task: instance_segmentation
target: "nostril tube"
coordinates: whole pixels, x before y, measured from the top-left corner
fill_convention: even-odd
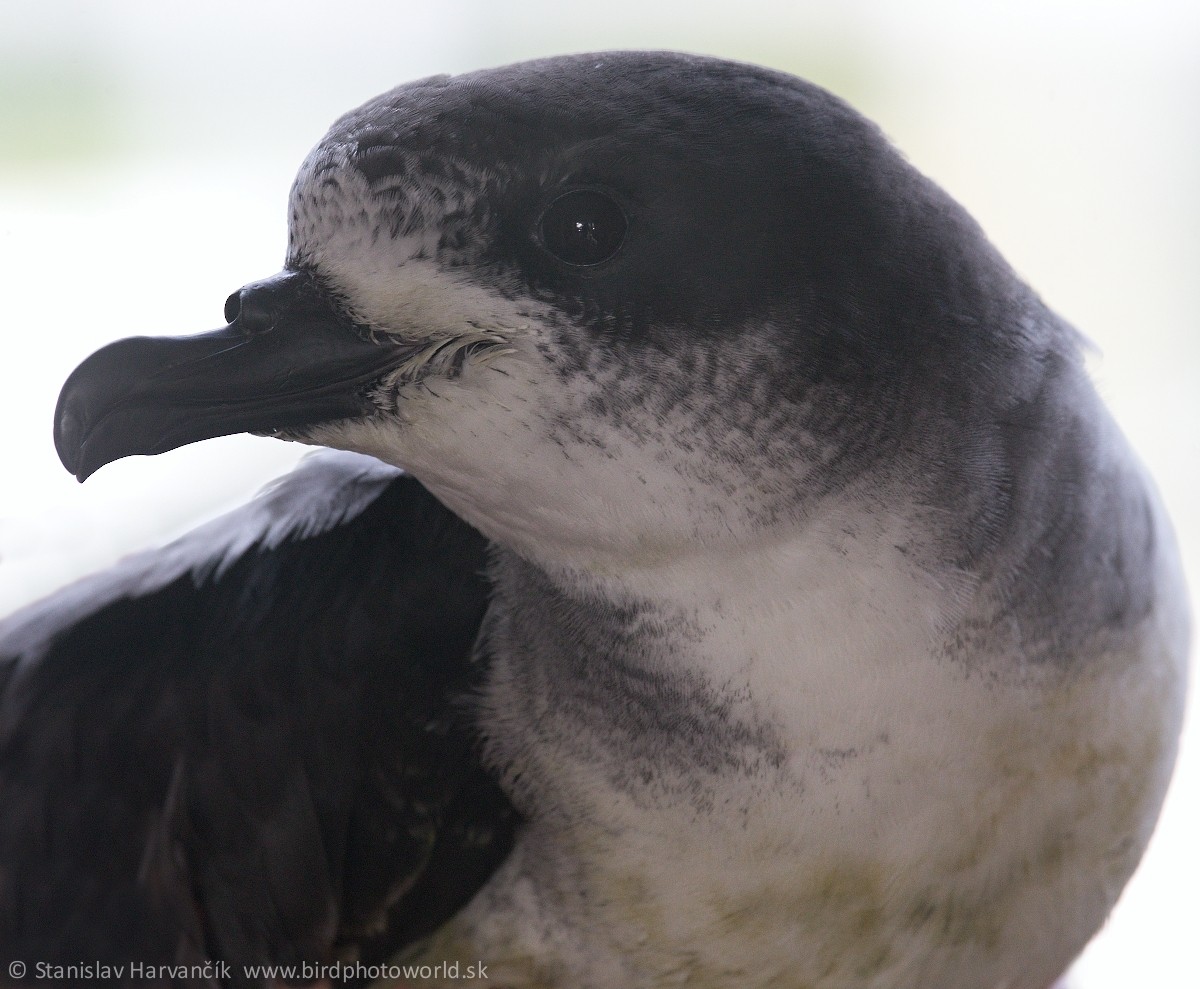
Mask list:
[[[226,319],[230,324],[237,323],[238,329],[249,336],[269,332],[275,325],[278,315],[278,306],[273,303],[273,293],[257,283],[232,293],[226,301],[224,313]]]

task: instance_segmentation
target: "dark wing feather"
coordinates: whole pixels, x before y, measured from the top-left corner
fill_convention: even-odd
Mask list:
[[[486,663],[471,653],[487,602],[485,540],[410,479],[374,465],[365,481],[344,476],[362,465],[345,456],[310,483],[335,481],[330,499],[356,483],[352,510],[325,503],[315,514],[302,476],[271,496],[250,520],[262,533],[247,538],[244,522],[201,563],[165,565],[156,576],[148,556],[126,573],[62,595],[7,624],[0,646],[0,961],[11,960],[158,965],[224,959],[241,985],[243,964],[382,958],[439,926],[467,901],[508,853],[517,819],[506,798],[479,762],[470,704]]]

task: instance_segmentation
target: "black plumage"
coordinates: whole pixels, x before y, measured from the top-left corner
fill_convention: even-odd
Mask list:
[[[486,605],[485,539],[438,504],[416,481],[398,473],[360,514],[316,535],[293,534],[274,546],[262,540],[223,569],[201,565],[140,596],[109,601],[93,613],[36,611],[0,647],[0,959],[160,965],[220,959],[228,963],[233,985],[246,984],[244,964],[382,958],[440,925],[472,895],[510,849],[516,814],[479,762],[469,709],[486,662],[471,652]],[[285,496],[271,506],[281,519],[293,508]]]

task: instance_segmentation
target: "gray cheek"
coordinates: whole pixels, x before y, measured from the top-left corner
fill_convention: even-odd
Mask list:
[[[542,346],[541,353],[571,397],[569,412],[552,424],[552,441],[613,458],[629,446],[643,452],[643,459],[676,471],[684,488],[696,492],[695,505],[710,504],[719,514],[734,511],[760,525],[773,524],[783,516],[801,514],[812,500],[839,490],[848,481],[867,472],[876,455],[868,446],[851,449],[836,436],[836,415],[832,435],[821,425],[836,404],[827,390],[815,386],[798,401],[783,397],[796,389],[781,387],[782,362],[766,342],[740,353],[694,342],[682,335],[676,353],[668,356],[633,343],[590,342],[584,330],[559,326],[553,345]]]

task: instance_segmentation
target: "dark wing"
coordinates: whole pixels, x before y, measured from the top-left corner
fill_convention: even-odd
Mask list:
[[[134,558],[108,575],[82,582],[0,626],[0,980],[12,959],[34,962],[162,965],[224,960],[240,985],[245,964],[382,958],[436,928],[464,905],[509,852],[516,818],[505,796],[480,764],[470,705],[486,663],[471,653],[487,602],[484,538],[441,506],[414,480],[365,458],[334,454],[301,469],[248,507],[164,550]],[[87,984],[68,969],[57,982]]]

